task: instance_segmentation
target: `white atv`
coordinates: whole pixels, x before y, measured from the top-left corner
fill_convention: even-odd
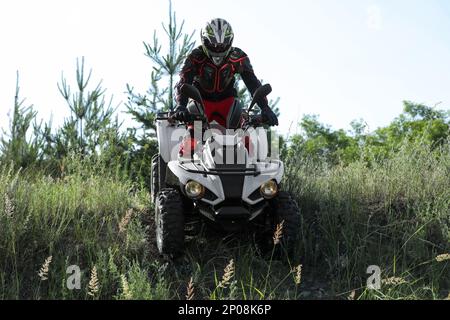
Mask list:
[[[182,92],[192,100],[189,109],[192,119],[186,123],[174,121],[170,113],[159,113],[156,121],[159,152],[152,160],[151,193],[155,208],[156,240],[159,253],[175,257],[181,255],[184,249],[186,223],[193,217],[200,217],[225,231],[234,232],[243,230],[248,226],[259,226],[266,243],[272,240],[275,229],[282,227],[281,246],[291,255],[298,240],[300,218],[298,206],[288,193],[280,189],[284,168],[280,160],[268,156],[269,146],[266,130],[262,126],[262,116],[251,114],[252,106],[272,92],[270,85],[264,85],[257,90],[247,111],[231,108],[237,117],[244,120],[237,131],[227,129],[214,122],[209,124],[205,118],[201,95],[193,85],[183,85]]]

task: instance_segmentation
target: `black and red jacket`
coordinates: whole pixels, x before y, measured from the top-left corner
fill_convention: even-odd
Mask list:
[[[200,92],[204,100],[211,101],[221,101],[228,98],[237,96],[237,91],[235,87],[235,75],[239,74],[250,92],[252,96],[261,83],[255,75],[252,66],[248,57],[241,49],[233,47],[227,58],[225,58],[221,65],[217,66],[211,61],[200,46],[192,51],[187,57],[180,73],[180,80],[176,85],[176,97],[178,105],[185,107],[188,102],[188,98],[181,94],[180,89],[183,84],[193,84]],[[266,99],[264,105],[259,107],[264,107],[268,106]]]

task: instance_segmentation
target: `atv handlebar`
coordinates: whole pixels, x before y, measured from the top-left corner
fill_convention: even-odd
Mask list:
[[[154,120],[166,120],[170,122],[178,121],[180,121],[175,118],[175,112],[165,112],[161,113],[158,113],[156,119]],[[188,121],[181,121],[179,122],[191,123],[197,121],[202,121],[202,122],[206,121],[206,117],[205,117],[202,115],[194,114],[190,114],[188,119],[186,120]]]
[[[265,124],[265,119],[261,114],[255,115],[249,115],[243,111],[242,116],[244,120],[242,126],[243,129],[247,129],[251,127],[259,127]],[[155,120],[166,120],[173,123],[178,120],[174,118],[176,112],[164,112],[162,113],[158,113]],[[179,121],[187,124],[192,123],[196,121],[201,121],[208,124],[207,119],[204,115],[191,114],[187,121]]]
[[[265,123],[264,122],[262,115],[256,115],[254,116],[250,116],[249,119],[249,125],[254,126],[259,126]]]
[[[267,124],[265,119],[262,114],[254,115],[248,115],[247,113],[243,113],[244,122],[243,123],[242,128],[246,130],[247,129],[251,127],[257,128],[255,127],[260,127]]]

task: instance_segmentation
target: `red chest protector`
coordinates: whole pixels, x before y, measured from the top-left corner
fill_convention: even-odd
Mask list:
[[[230,110],[234,103],[235,99],[234,97],[228,97],[223,100],[219,101],[213,101],[203,100],[205,108],[205,113],[207,117],[209,122],[215,121],[219,123],[221,126],[226,127],[228,126],[227,121],[230,111]]]

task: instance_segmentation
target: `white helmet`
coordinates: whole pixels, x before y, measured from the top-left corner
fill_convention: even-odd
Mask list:
[[[205,27],[201,31],[201,40],[203,49],[205,53],[216,65],[220,65],[230,52],[234,37],[234,34],[230,24],[224,19],[217,18],[207,22]]]

